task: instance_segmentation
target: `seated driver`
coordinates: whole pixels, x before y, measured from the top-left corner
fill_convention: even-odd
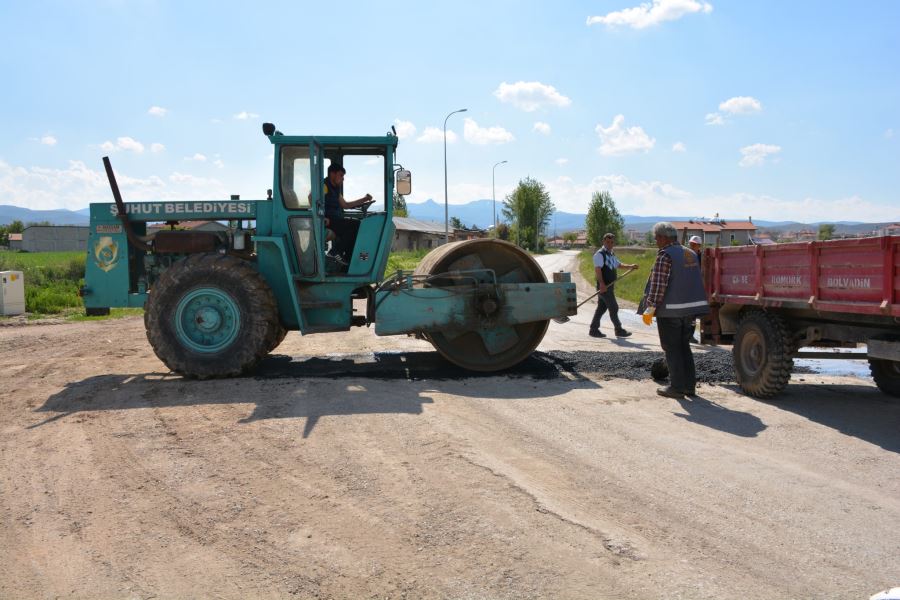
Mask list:
[[[344,210],[363,206],[373,202],[371,194],[367,194],[362,198],[348,202],[343,198],[343,183],[346,170],[338,163],[331,163],[328,168],[327,175],[323,183],[323,190],[325,210],[325,215],[328,220],[328,226],[337,236],[333,243],[331,254],[340,258],[349,263],[359,229],[360,220],[344,218]]]

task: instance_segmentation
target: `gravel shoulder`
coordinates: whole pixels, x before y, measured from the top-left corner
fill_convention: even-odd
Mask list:
[[[629,363],[659,352],[654,330],[635,324],[628,340],[587,338],[591,304],[570,323],[552,328],[527,368],[502,376],[467,376],[447,367],[424,342],[404,337],[378,338],[368,329],[303,337],[292,332],[255,377],[198,383],[170,375],[150,351],[140,319],[0,328],[0,368],[9,382],[0,395],[0,598],[248,598],[861,598],[900,583],[900,409],[865,379],[799,374],[778,402],[761,402],[742,396],[726,375],[707,378],[696,400],[678,402],[655,396],[655,385]]]

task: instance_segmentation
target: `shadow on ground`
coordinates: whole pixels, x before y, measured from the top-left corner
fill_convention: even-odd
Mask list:
[[[851,436],[896,453],[900,453],[900,404],[897,399],[886,395],[873,386],[857,385],[841,385],[826,383],[809,384],[792,382],[778,397],[768,400],[758,400],[776,408],[788,411]],[[729,389],[742,394],[740,387],[728,385]]]
[[[423,405],[433,402],[430,396],[437,392],[458,396],[489,397],[500,401],[540,399],[564,394],[574,389],[601,388],[597,383],[572,370],[567,363],[551,356],[537,353],[516,367],[500,373],[474,373],[452,366],[434,352],[379,353],[349,357],[294,359],[284,356],[272,356],[263,361],[252,377],[203,381],[191,380],[165,373],[99,375],[71,384],[49,398],[36,412],[55,413],[29,427],[39,427],[79,412],[254,403],[252,414],[238,422],[247,423],[264,419],[306,417],[303,436],[307,438],[321,416],[372,414],[422,414]],[[322,381],[334,382],[333,387],[322,387]],[[483,380],[476,385],[468,386],[474,380]]]

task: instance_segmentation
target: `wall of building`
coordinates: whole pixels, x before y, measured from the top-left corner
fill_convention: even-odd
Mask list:
[[[89,227],[85,226],[33,226],[23,229],[22,250],[29,252],[74,251],[86,251],[89,234]]]

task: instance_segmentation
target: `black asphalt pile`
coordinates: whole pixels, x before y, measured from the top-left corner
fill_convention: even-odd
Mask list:
[[[417,351],[413,352],[388,352],[363,355],[346,355],[335,357],[293,357],[282,355],[268,357],[260,365],[255,376],[266,379],[287,377],[306,378],[333,378],[356,377],[378,379],[429,380],[466,379],[501,376],[552,379],[562,377],[564,373],[578,377],[589,375],[606,379],[646,380],[650,378],[651,366],[663,358],[663,353],[650,351],[628,352],[605,351],[549,352],[536,352],[516,366],[501,372],[483,373],[471,372],[452,365],[436,352]],[[714,350],[695,354],[698,381],[705,383],[721,383],[734,382],[734,373],[730,351]]]
[[[663,360],[665,355],[661,352],[642,351],[638,352],[627,352],[580,351],[576,352],[552,352],[548,354],[565,366],[565,370],[575,373],[590,374],[607,379],[647,380],[650,376],[651,368],[655,362]],[[694,354],[698,382],[707,383],[726,383],[735,381],[731,353],[718,350]]]

